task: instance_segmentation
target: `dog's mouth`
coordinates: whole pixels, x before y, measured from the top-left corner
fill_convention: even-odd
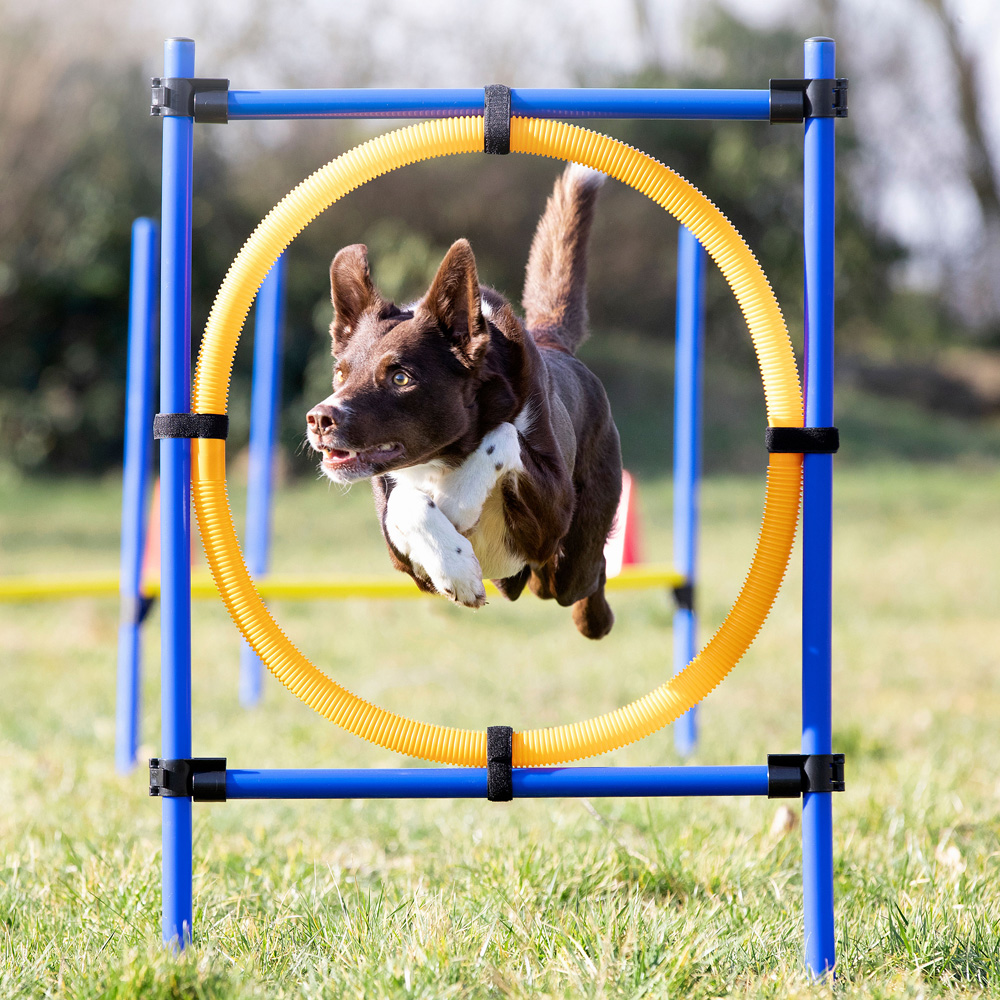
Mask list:
[[[325,472],[341,475],[351,475],[361,477],[371,475],[373,471],[394,461],[402,455],[404,449],[400,443],[390,442],[362,450],[327,447],[320,449],[323,455],[321,466]]]

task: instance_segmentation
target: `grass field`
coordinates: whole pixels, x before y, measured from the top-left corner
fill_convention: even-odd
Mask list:
[[[146,797],[144,767],[124,778],[113,771],[116,600],[0,606],[0,997],[709,997],[726,996],[1000,997],[1000,673],[998,468],[995,463],[842,466],[836,488],[834,749],[847,753],[847,793],[835,797],[835,871],[839,967],[837,984],[812,985],[803,977],[798,809],[758,800],[444,802],[232,803],[195,809],[195,943],[180,959],[160,947],[159,803]],[[670,672],[670,606],[662,594],[616,596],[618,623],[609,639],[593,645],[577,636],[566,611],[528,599],[471,614],[441,602],[282,604],[276,614],[291,636],[330,673],[364,696],[422,719],[474,728],[502,721],[526,729],[594,715],[650,690]],[[195,754],[228,756],[231,766],[395,766],[401,759],[343,735],[272,682],[260,709],[243,712],[236,702],[237,641],[224,612],[215,604],[197,604],[194,626]],[[703,707],[700,763],[763,763],[766,753],[799,749],[798,548],[790,578],[761,637],[730,679]],[[116,569],[118,483],[11,483],[0,498],[0,573]],[[285,571],[365,570],[386,565],[364,487],[344,495],[313,482],[283,490],[278,505],[274,568]],[[706,630],[719,623],[738,588],[753,548],[762,495],[758,477],[714,477],[705,483],[702,603]],[[648,476],[640,484],[648,557],[669,559],[669,482]],[[147,631],[142,758],[158,747],[158,620]],[[666,731],[602,763],[677,763]]]

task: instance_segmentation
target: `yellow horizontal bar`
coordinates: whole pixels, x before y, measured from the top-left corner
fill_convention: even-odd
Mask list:
[[[401,599],[426,596],[416,586],[410,578],[401,574],[396,577],[373,577],[287,576],[275,574],[258,578],[255,582],[258,591],[263,598],[274,599],[307,600],[360,598]],[[192,592],[195,597],[218,596],[210,577],[206,577],[204,581],[192,582]]]
[[[258,579],[255,584],[262,597],[274,599],[304,600],[325,599],[406,599],[425,596],[403,573],[392,577],[320,577],[286,576],[275,574]],[[61,576],[28,576],[13,578],[0,578],[0,603],[63,599],[94,596],[113,596],[119,594],[119,580],[116,573]],[[621,574],[606,581],[608,590],[642,590],[680,586],[685,582],[683,575],[668,567],[649,564],[623,567]],[[215,586],[208,573],[192,574],[192,597],[196,599],[212,599],[218,596]],[[159,580],[149,580],[143,584],[143,594],[155,598],[159,593]],[[496,595],[499,591],[487,581],[487,592]]]
[[[91,574],[87,575],[55,576],[31,576],[0,578],[0,602],[12,602],[94,596],[110,596],[119,594],[119,579],[117,574]]]
[[[652,564],[636,564],[623,566],[620,574],[607,580],[606,590],[638,590],[679,587],[687,583],[686,576],[667,565]]]

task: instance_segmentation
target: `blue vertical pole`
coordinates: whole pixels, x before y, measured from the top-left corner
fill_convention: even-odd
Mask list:
[[[190,440],[167,438],[160,442],[161,508],[161,691],[162,758],[191,758]],[[161,385],[160,406],[164,414],[190,411],[191,346],[190,341],[191,222],[193,171],[193,119],[188,116],[167,116],[162,121],[162,149]],[[164,941],[183,948],[192,935],[192,801],[188,796],[162,798],[163,838],[162,930]],[[194,43],[190,39],[176,38],[166,40],[164,77],[194,77]]]
[[[283,254],[272,267],[257,296],[255,330],[246,517],[245,556],[249,571],[254,577],[266,573],[269,565],[270,541],[270,515],[273,480],[273,460],[279,407],[285,294],[285,258]],[[239,690],[241,703],[246,706],[256,705],[261,697],[263,663],[244,639],[242,646]]]
[[[674,565],[690,586],[690,600],[679,601],[673,617],[674,670],[681,671],[697,653],[697,617],[694,600],[697,565],[697,548],[702,430],[701,426],[703,353],[705,252],[692,232],[682,225],[678,240],[675,378],[673,539]],[[673,728],[677,752],[686,757],[695,750],[697,742],[697,709],[693,707],[677,720]]]
[[[153,355],[157,329],[159,262],[158,228],[150,218],[138,218],[133,224],[131,236],[131,255],[128,348],[120,562],[120,616],[118,640],[116,699],[116,768],[125,774],[134,767],[138,744],[141,679],[141,621],[145,609],[141,578],[147,515],[147,501],[152,469],[152,429],[154,378]]]
[[[806,334],[805,425],[825,427],[833,425],[835,118],[806,118],[804,145],[804,230]],[[832,753],[831,665],[832,535],[832,455],[805,455],[803,505],[803,754]],[[806,965],[814,976],[831,973],[835,964],[832,822],[832,793],[806,793],[803,805],[803,877]],[[835,78],[835,43],[831,38],[817,37],[805,41],[805,78],[828,79]]]

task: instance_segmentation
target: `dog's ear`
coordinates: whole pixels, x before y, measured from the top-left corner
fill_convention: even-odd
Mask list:
[[[359,319],[365,312],[373,309],[378,312],[385,302],[372,283],[369,270],[366,245],[358,244],[342,248],[332,261],[330,272],[331,288],[331,297],[335,312],[331,328],[334,354],[340,354],[356,328]]]
[[[489,343],[489,329],[482,313],[481,296],[475,259],[469,241],[461,238],[452,245],[441,264],[429,289],[419,307],[432,318],[446,337],[450,338],[452,351],[466,367],[474,369],[479,365]]]

